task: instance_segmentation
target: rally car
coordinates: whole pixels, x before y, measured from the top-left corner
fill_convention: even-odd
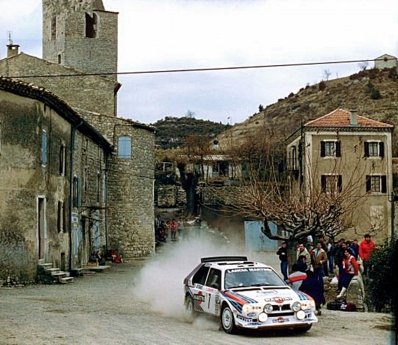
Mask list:
[[[304,332],[309,330],[318,320],[315,314],[315,301],[305,293],[295,291],[290,287],[284,281],[272,267],[261,263],[249,261],[243,256],[226,256],[224,257],[210,257],[202,258],[200,263],[184,280],[185,297],[184,302],[187,315],[192,318],[198,313],[210,314],[220,318],[221,326],[226,333],[234,333],[239,329],[274,329],[278,328],[293,329]]]

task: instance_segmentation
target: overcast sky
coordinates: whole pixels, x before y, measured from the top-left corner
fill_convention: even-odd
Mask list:
[[[119,12],[119,72],[235,66],[283,64],[309,62],[373,59],[385,53],[398,56],[398,1],[393,0],[129,0],[103,0],[106,10]],[[325,76],[325,71],[330,72],[330,78],[346,76],[360,70],[359,63],[297,67],[289,67],[222,71],[120,76],[119,80],[122,84],[118,98],[118,111],[120,116],[146,123],[153,123],[166,116],[183,116],[189,111],[194,112],[197,118],[232,124],[243,121],[256,112],[260,104],[266,106],[309,84],[319,83]],[[0,0],[0,59],[5,57],[8,31],[12,31],[13,42],[21,45],[21,51],[41,58],[41,0]]]

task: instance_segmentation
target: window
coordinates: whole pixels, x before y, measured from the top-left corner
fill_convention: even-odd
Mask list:
[[[78,177],[76,176],[74,176],[73,181],[73,196],[72,194],[73,202],[73,207],[80,207],[81,203],[80,196],[80,182]]]
[[[375,193],[386,193],[387,191],[386,180],[386,176],[384,175],[369,175],[367,176],[366,177],[366,192]]]
[[[57,226],[58,232],[63,232],[64,230],[64,221],[65,217],[64,208],[64,204],[62,201],[58,201],[57,219]]]
[[[321,190],[326,193],[331,194],[337,193],[342,191],[342,176],[340,175],[321,175]]]
[[[54,16],[53,18],[52,16],[51,23],[51,40],[55,40],[56,39],[57,23],[56,16]]]
[[[221,271],[216,269],[214,269],[212,268],[209,273],[208,278],[206,283],[206,287],[207,286],[217,289],[220,289],[221,287]]]
[[[58,60],[58,64],[61,64],[62,62],[62,55],[60,54],[59,53],[57,57]]]
[[[289,171],[290,170],[298,170],[297,157],[297,150],[296,146],[292,146],[289,151],[288,154],[288,162],[287,162]]]
[[[91,15],[88,13],[85,14],[86,26],[86,33],[85,33],[87,38],[96,38],[97,36],[97,26],[98,18],[96,14],[94,13]]]
[[[209,269],[209,267],[203,266],[202,266],[195,275],[194,275],[192,280],[193,284],[197,284],[204,285]]]
[[[97,171],[97,175],[96,190],[96,196],[97,202],[100,202],[100,198],[101,182],[101,175],[99,171]]]
[[[47,158],[47,152],[48,148],[47,147],[48,143],[47,132],[44,130],[42,130],[41,137],[41,162],[42,166],[46,166],[48,161]]]
[[[384,157],[384,142],[376,141],[366,141],[364,144],[365,157]]]
[[[131,138],[128,136],[123,136],[118,138],[118,157],[124,159],[130,159],[131,157]]]
[[[341,145],[339,141],[335,140],[328,140],[326,141],[321,141],[321,157],[341,157]]]
[[[59,157],[59,175],[64,176],[65,176],[66,166],[66,148],[64,144],[61,144],[60,148]]]

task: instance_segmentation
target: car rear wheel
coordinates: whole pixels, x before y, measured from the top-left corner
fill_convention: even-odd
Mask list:
[[[192,322],[194,319],[196,315],[196,313],[194,309],[194,305],[192,297],[188,296],[186,296],[185,301],[185,316],[187,321]]]
[[[226,333],[231,334],[235,333],[237,329],[236,327],[234,318],[233,313],[229,306],[224,306],[221,313],[221,325],[223,329]]]

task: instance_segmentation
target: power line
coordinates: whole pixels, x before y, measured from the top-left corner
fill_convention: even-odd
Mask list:
[[[27,78],[44,78],[67,77],[97,76],[122,75],[133,75],[154,74],[177,73],[197,72],[218,71],[234,70],[255,69],[275,68],[292,67],[311,66],[322,65],[341,64],[364,63],[376,61],[375,59],[362,59],[358,60],[346,60],[332,61],[310,62],[292,63],[280,64],[258,65],[235,66],[219,67],[192,68],[176,69],[152,70],[122,72],[109,72],[87,73],[59,74],[28,75],[14,76],[8,76],[8,78],[16,78],[20,79]],[[379,61],[389,61],[385,58]]]

